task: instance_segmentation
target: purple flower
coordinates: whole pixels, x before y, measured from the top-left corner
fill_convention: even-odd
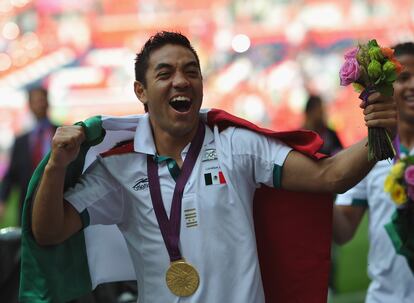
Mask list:
[[[353,48],[349,50],[345,53],[344,57],[346,60],[351,59],[356,59],[356,56],[359,50],[359,49],[360,48],[357,47]]]
[[[340,70],[339,77],[340,75],[340,85],[342,86],[346,86],[354,82],[359,78],[360,74],[360,70],[358,62],[355,57],[348,57],[342,66]],[[348,52],[345,56],[349,55]]]
[[[405,183],[406,181],[407,185],[411,185],[411,187],[414,187],[414,165],[411,165],[406,168],[404,175]]]

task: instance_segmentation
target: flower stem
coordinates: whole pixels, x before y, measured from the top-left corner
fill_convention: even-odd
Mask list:
[[[368,127],[368,160],[372,160],[379,161],[384,160],[389,158],[392,159],[396,154],[391,140],[388,134],[385,129],[377,127]]]

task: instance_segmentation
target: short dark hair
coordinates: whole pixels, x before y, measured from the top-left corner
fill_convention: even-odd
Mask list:
[[[178,32],[161,31],[150,37],[144,45],[140,52],[136,54],[135,63],[135,80],[142,83],[143,86],[146,87],[146,81],[145,76],[148,68],[148,64],[149,58],[152,52],[162,47],[167,44],[179,45],[189,49],[194,55],[196,59],[199,69],[200,65],[199,58],[195,50],[186,36]]]
[[[412,42],[405,42],[403,43],[399,43],[392,47],[394,50],[394,55],[396,56],[409,55],[413,55],[414,57],[414,43]]]
[[[322,103],[322,99],[320,96],[316,95],[310,95],[308,98],[308,99],[305,106],[305,113],[307,113],[307,114],[313,110],[315,108],[321,105]]]

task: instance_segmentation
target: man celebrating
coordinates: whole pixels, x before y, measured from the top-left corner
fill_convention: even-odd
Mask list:
[[[61,243],[88,225],[103,224],[116,224],[125,238],[135,271],[140,302],[265,302],[257,253],[252,216],[252,204],[255,191],[261,184],[296,191],[323,192],[342,192],[353,186],[366,175],[375,163],[367,160],[367,139],[330,158],[315,161],[280,141],[239,127],[228,127],[223,130],[206,124],[200,111],[203,95],[203,85],[198,56],[186,37],[178,33],[160,32],[149,39],[137,56],[135,67],[136,72],[135,93],[148,112],[138,119],[133,140],[124,142],[107,152],[100,155],[86,171],[74,187],[64,192],[64,178],[68,166],[77,156],[85,137],[82,127],[76,126],[59,128],[53,140],[52,151],[34,200],[31,225],[34,237],[41,246]],[[364,111],[367,126],[385,127],[392,130],[396,123],[393,99],[376,95],[371,98],[371,104]]]
[[[384,226],[391,221],[391,217],[396,208],[389,195],[384,190],[384,182],[393,164],[388,161],[384,160],[377,163],[372,171],[356,186],[344,194],[338,196],[334,210],[334,240],[339,244],[343,244],[351,240],[366,210],[369,210],[369,225],[370,247],[368,259],[368,274],[372,281],[367,292],[366,303],[385,303],[398,302],[403,303],[414,302],[414,276],[403,256],[397,255]],[[394,84],[394,97],[396,101],[398,110],[398,133],[396,141],[400,143],[396,150],[400,152],[399,157],[414,154],[414,43],[410,42],[396,45],[394,54],[403,67],[402,71]]]

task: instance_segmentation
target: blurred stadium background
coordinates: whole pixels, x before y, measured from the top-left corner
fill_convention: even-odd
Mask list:
[[[135,54],[149,36],[159,30],[176,30],[188,35],[199,53],[205,81],[204,107],[219,107],[264,126],[279,130],[293,129],[301,126],[304,103],[309,93],[320,94],[327,103],[329,122],[337,131],[346,147],[366,134],[361,116],[357,94],[351,89],[339,86],[338,74],[345,50],[359,42],[375,37],[380,44],[388,45],[413,39],[414,7],[412,0],[217,0],[84,0],[80,1],[60,0],[0,0],[0,181],[8,162],[8,153],[15,135],[30,127],[33,122],[26,105],[25,89],[34,85],[44,85],[49,91],[52,118],[56,123],[69,124],[95,114],[123,115],[144,112],[133,92]],[[356,237],[350,244],[335,250],[334,293],[331,302],[362,302],[367,284],[366,268],[367,237],[365,220]],[[7,216],[0,223],[0,227],[16,225],[16,192],[8,206]]]

